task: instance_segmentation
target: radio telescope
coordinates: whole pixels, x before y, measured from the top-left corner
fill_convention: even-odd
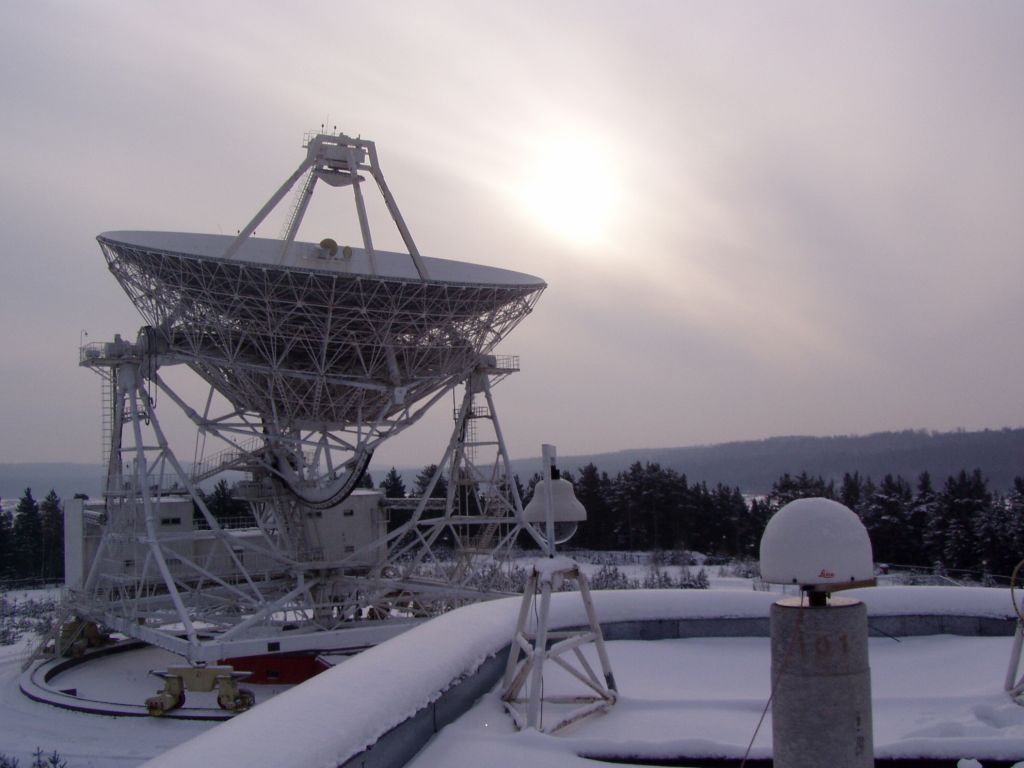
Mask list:
[[[237,236],[135,231],[107,232],[97,237],[108,267],[147,323],[135,339],[85,345],[79,363],[100,373],[103,382],[106,482],[103,505],[80,504],[68,520],[75,538],[68,579],[75,613],[199,662],[266,653],[370,645],[404,628],[404,624],[464,600],[493,594],[493,554],[525,530],[537,539],[535,528],[524,521],[490,388],[519,367],[516,358],[494,355],[495,346],[532,310],[546,285],[537,277],[488,266],[421,256],[381,173],[374,142],[341,134],[308,134],[304,161]],[[357,487],[377,446],[413,424],[434,404],[461,387],[453,432],[424,498],[392,501]],[[330,237],[313,244],[296,238],[317,182],[351,190],[359,231],[351,245]],[[227,471],[244,472],[248,479],[234,486],[253,514],[246,523],[215,518],[198,486]],[[407,249],[406,254],[375,249],[362,187],[371,176]],[[183,463],[170,447],[157,417],[157,400],[173,404],[195,424],[200,451]],[[301,179],[280,239],[257,238],[252,234]],[[168,383],[159,369],[185,365],[201,377],[207,392],[199,399]],[[448,486],[443,498],[429,498],[442,479]]]

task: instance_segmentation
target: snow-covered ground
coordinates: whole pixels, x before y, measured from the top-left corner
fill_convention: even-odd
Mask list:
[[[0,753],[19,758],[27,766],[36,747],[61,752],[71,768],[128,768],[158,755],[154,765],[336,765],[418,710],[510,639],[518,603],[515,599],[467,607],[433,621],[360,655],[224,724],[135,718],[114,718],[64,711],[26,699],[16,685],[27,644],[0,649]],[[753,739],[769,690],[769,643],[767,638],[698,638],[677,640],[610,642],[609,650],[621,697],[612,711],[583,722],[555,736],[515,731],[495,692],[485,695],[469,713],[440,733],[412,763],[413,768],[584,765],[583,755],[673,755],[703,753],[741,758],[753,738],[752,757],[768,756],[771,738],[770,713]],[[1024,760],[1024,708],[1012,704],[1002,691],[1012,638],[933,636],[870,640],[876,755],[881,756],[945,756]],[[774,596],[713,575],[711,591],[663,590],[594,593],[601,621],[632,621],[653,618],[764,617]],[[932,614],[1008,617],[1013,611],[1007,590],[961,588],[899,587],[855,591],[873,615]],[[579,624],[583,616],[578,595],[556,594],[553,608],[561,625]],[[147,685],[140,656],[132,686]],[[81,678],[80,685],[121,685]],[[557,676],[545,685],[559,686]]]
[[[579,756],[616,756],[672,757],[699,755],[742,759],[752,739],[751,758],[771,757],[771,713],[754,736],[769,692],[770,648],[768,638],[697,638],[655,641],[620,641],[608,643],[609,656],[622,696],[609,713],[593,717],[552,736],[529,732],[516,732],[495,691],[482,699],[467,715],[445,729],[414,759],[409,768],[464,768],[486,764],[496,768],[594,765]],[[1010,650],[1010,639],[940,636],[870,640],[875,757],[975,757],[1024,759],[1024,709],[1010,702],[1000,688]],[[558,689],[558,674],[545,681],[545,692]]]
[[[17,645],[0,648],[0,753],[19,760],[22,766],[31,765],[31,757],[37,747],[48,753],[56,749],[67,761],[69,768],[128,768],[135,766],[212,727],[215,723],[132,718],[113,718],[64,710],[30,700],[21,693],[18,685],[22,661],[30,651],[30,644],[23,641]]]
[[[127,768],[135,766],[212,727],[215,723],[104,717],[65,710],[30,700],[18,689],[22,666],[39,642],[39,636],[24,632],[14,644],[0,646],[0,754],[18,760],[21,766],[30,766],[37,747],[47,753],[57,750],[71,768]],[[120,655],[119,659],[98,660],[60,675],[62,688],[81,688],[83,694],[99,700],[141,702],[160,687],[160,681],[148,675],[148,669],[159,668],[181,659],[152,647],[143,651]],[[58,588],[9,590],[3,596],[7,606],[55,604],[61,596]],[[112,674],[112,665],[117,665],[117,674]]]
[[[581,754],[687,755],[697,751],[741,758],[768,697],[769,644],[765,638],[715,639],[609,643],[622,700],[612,711],[555,736],[514,731],[493,690],[469,714],[437,736],[415,760],[415,766],[502,766],[573,764]],[[508,600],[471,606],[442,616],[363,654],[152,761],[153,768],[202,761],[208,766],[278,766],[284,761],[311,766],[337,765],[437,698],[439,693],[510,639],[519,601]],[[942,636],[873,640],[871,648],[877,700],[876,747],[878,754],[1024,759],[1024,710],[1011,703],[1001,691],[1012,639]],[[594,593],[598,613],[605,622],[726,617],[765,617],[775,596],[753,591],[640,590]],[[1006,590],[971,588],[898,587],[850,592],[868,604],[869,616],[904,614],[967,615],[1006,618],[1013,610]],[[555,626],[576,626],[584,621],[579,596],[563,592],[552,599],[552,615]],[[770,721],[766,721],[754,744],[753,755],[766,756],[770,742]]]

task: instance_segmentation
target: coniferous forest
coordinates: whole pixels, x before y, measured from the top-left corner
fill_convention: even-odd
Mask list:
[[[739,488],[688,481],[687,476],[654,463],[636,463],[612,477],[591,463],[565,476],[574,483],[576,496],[587,508],[588,518],[571,542],[574,548],[601,550],[701,552],[714,558],[756,560],[761,536],[772,513],[796,498],[820,496],[837,500],[858,514],[869,532],[876,562],[953,574],[967,571],[977,578],[1008,576],[1024,555],[1024,477],[1016,477],[1009,493],[994,493],[980,470],[964,471],[939,479],[924,473],[911,479],[889,473],[877,479],[846,472],[838,484],[806,473],[781,475],[766,496],[747,497]],[[0,584],[54,583],[63,580],[63,503],[52,490],[39,502],[27,488],[13,511],[0,511]],[[243,504],[231,498],[231,489],[223,480],[206,499],[213,513],[226,521],[247,515]],[[389,497],[408,494],[400,475],[393,469],[379,485]],[[425,467],[410,495],[421,493],[434,468]],[[525,502],[539,477],[535,475],[521,492]],[[442,485],[433,494],[444,496]]]
[[[1012,490],[1006,495],[992,493],[982,472],[963,470],[938,482],[926,472],[911,480],[888,473],[878,480],[846,472],[839,484],[806,474],[782,474],[765,497],[745,498],[740,489],[688,482],[686,476],[654,464],[636,464],[613,478],[591,465],[582,468],[574,479],[576,494],[588,510],[588,521],[582,526],[573,544],[592,549],[685,549],[723,557],[757,559],[761,533],[772,514],[793,499],[818,496],[838,500],[858,514],[869,532],[876,562],[945,572],[970,571],[980,575],[1009,575],[1024,555],[1024,477],[1015,478]]]
[[[60,498],[51,490],[41,502],[34,498],[31,489],[26,488],[13,513],[0,510],[0,584],[7,585],[13,584],[50,583],[62,581],[64,575],[63,506]]]

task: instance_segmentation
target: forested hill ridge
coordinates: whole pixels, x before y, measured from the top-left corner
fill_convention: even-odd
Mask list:
[[[774,437],[761,440],[676,448],[638,449],[590,455],[559,455],[558,466],[574,474],[589,462],[613,477],[637,462],[643,464],[654,463],[686,475],[689,481],[737,487],[747,494],[766,494],[783,473],[816,475],[839,484],[844,474],[858,472],[863,477],[881,478],[887,474],[903,476],[913,482],[923,470],[939,481],[963,470],[980,469],[992,491],[1004,492],[1012,488],[1014,477],[1024,476],[1024,428],[1008,428],[998,430],[939,432],[912,430],[879,433],[863,436],[810,437],[806,436]],[[525,478],[537,471],[539,459],[513,461],[514,472]]]
[[[939,432],[919,431],[884,432],[863,436],[810,437],[804,436],[777,437],[760,440],[675,448],[637,449],[590,455],[559,455],[558,465],[575,476],[579,468],[590,463],[613,477],[636,463],[654,463],[686,475],[689,481],[740,488],[745,494],[767,493],[784,473],[820,476],[839,485],[844,473],[858,472],[863,477],[881,478],[887,474],[899,475],[913,482],[922,471],[929,471],[937,482],[962,470],[980,469],[992,491],[1005,493],[1012,487],[1014,477],[1024,476],[1024,428],[1008,428],[999,430]],[[53,488],[63,500],[79,492],[97,496],[100,491],[103,471],[99,464],[43,463],[0,464],[0,499],[18,499],[26,487],[32,487],[40,497]],[[532,457],[513,460],[513,471],[524,480],[539,471],[540,459]],[[421,466],[401,468],[411,489],[413,476],[424,466],[437,461],[437,456],[425,455]],[[372,466],[372,484],[377,486],[389,468]]]

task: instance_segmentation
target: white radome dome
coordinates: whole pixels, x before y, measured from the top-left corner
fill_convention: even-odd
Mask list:
[[[871,543],[866,529],[856,514],[840,503],[824,498],[804,498],[787,503],[769,520],[760,543],[760,567],[762,579],[769,583],[795,584],[820,591],[829,591],[874,583],[874,567]]]

